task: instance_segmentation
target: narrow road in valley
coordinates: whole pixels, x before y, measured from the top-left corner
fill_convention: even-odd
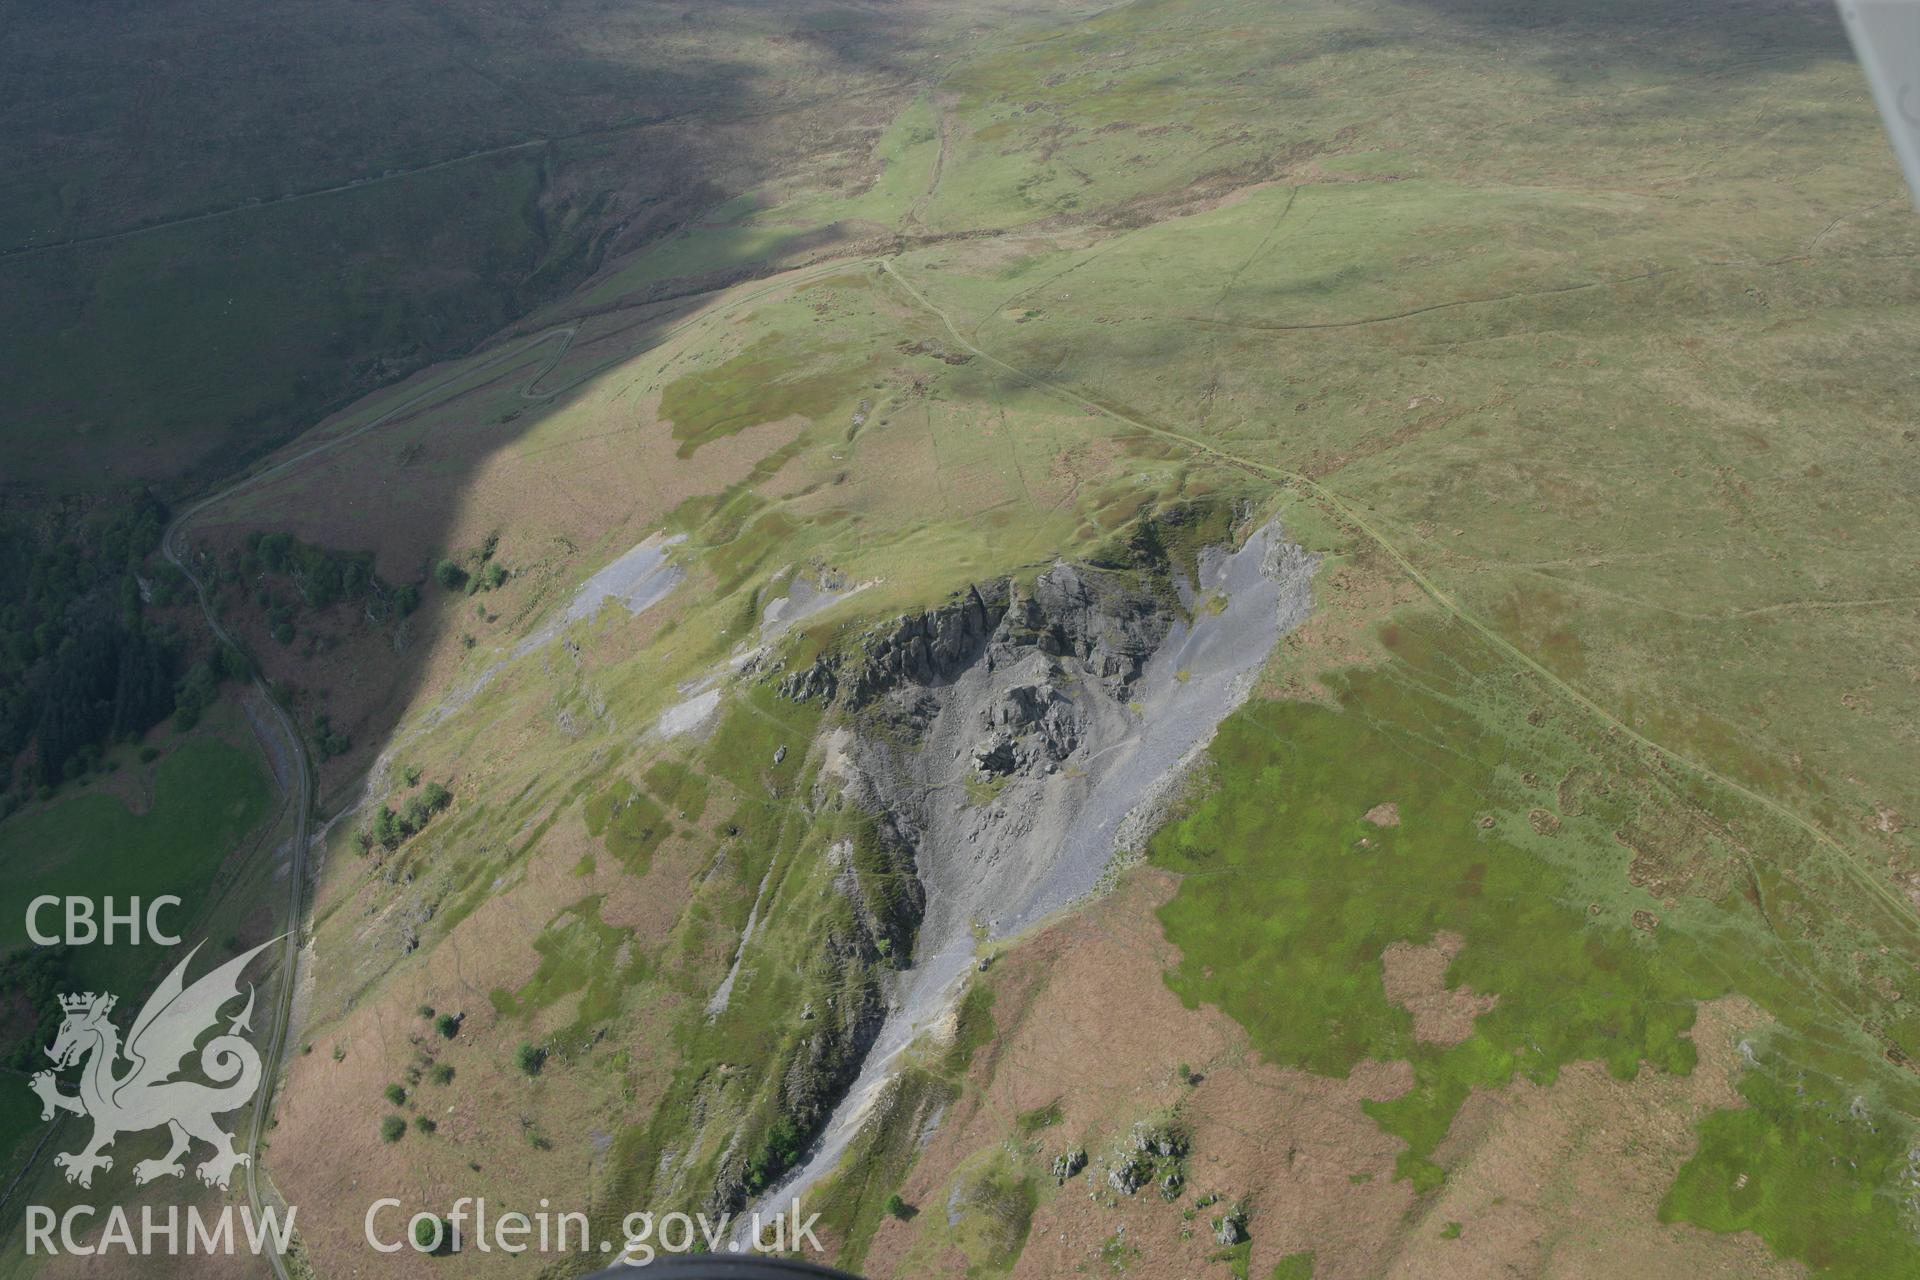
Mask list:
[[[268,1006],[269,1022],[261,1050],[264,1069],[248,1129],[246,1179],[248,1200],[257,1219],[264,1209],[259,1180],[261,1142],[270,1114],[290,1024],[304,914],[304,891],[312,829],[315,765],[294,720],[273,694],[258,664],[254,664],[253,689],[268,711],[267,725],[282,740],[292,767],[294,827],[287,869],[287,896],[276,989]],[[556,342],[554,353],[533,373],[522,394],[543,399],[558,392],[537,393],[533,389],[561,361],[579,328],[570,324],[504,348],[408,396],[360,426],[300,450],[181,511],[169,524],[162,539],[163,554],[193,582],[203,616],[211,633],[221,642],[243,648],[217,616],[208,580],[196,571],[185,535],[188,525],[204,512],[311,459],[362,436],[482,372]],[[291,1280],[284,1259],[269,1247],[266,1255],[278,1280]]]
[[[280,945],[277,984],[268,1009],[270,1018],[265,1045],[260,1046],[263,1068],[247,1134],[246,1190],[256,1222],[264,1210],[259,1184],[260,1147],[286,1041],[298,962],[312,801],[313,765],[295,723],[276,699],[256,665],[253,677],[254,690],[269,712],[268,725],[281,736],[294,767],[291,781],[294,822],[287,868],[287,902]],[[165,531],[161,547],[167,559],[193,582],[207,626],[220,641],[240,647],[216,616],[208,584],[194,569],[183,538],[184,526],[194,515],[248,483],[206,499],[176,516]],[[291,1280],[283,1258],[269,1244],[265,1254],[278,1280]]]
[[[256,1218],[264,1211],[259,1178],[261,1142],[269,1120],[289,1030],[304,917],[308,854],[313,837],[315,766],[299,730],[288,710],[277,701],[260,668],[255,664],[252,689],[269,713],[262,718],[269,731],[280,738],[292,766],[294,828],[287,870],[288,884],[277,984],[268,1006],[269,1022],[261,1053],[264,1068],[248,1131],[246,1179],[248,1199]],[[554,346],[550,355],[538,365],[520,391],[526,399],[549,400],[599,372],[593,368],[559,387],[541,390],[538,385],[554,371],[570,349],[581,325],[564,324],[520,342],[508,344],[404,397],[363,424],[300,449],[183,509],[169,524],[162,538],[162,554],[193,583],[205,623],[215,639],[241,650],[238,639],[223,625],[215,610],[210,581],[196,570],[186,535],[189,525],[210,509],[395,420],[481,374],[523,358],[545,346]],[[619,360],[632,359],[692,326],[782,288],[844,268],[842,263],[832,262],[768,284],[668,328],[638,351],[623,352]],[[266,1255],[278,1280],[292,1280],[283,1258],[270,1249]]]
[[[259,1176],[262,1138],[270,1116],[289,1029],[304,918],[304,893],[313,815],[314,763],[294,720],[276,698],[256,662],[252,679],[254,692],[267,710],[266,725],[280,739],[291,762],[294,822],[287,868],[287,891],[276,986],[268,1006],[269,1020],[264,1043],[259,1046],[264,1067],[247,1134],[246,1191],[257,1221],[264,1208]],[[216,615],[209,581],[196,570],[185,534],[190,523],[207,510],[310,459],[361,436],[484,370],[558,340],[561,344],[527,384],[531,388],[561,360],[578,328],[568,325],[504,349],[409,396],[361,426],[297,452],[184,509],[169,523],[162,540],[162,554],[194,584],[201,611],[211,633],[221,642],[243,648]],[[269,1246],[265,1254],[278,1280],[292,1280],[283,1258]]]
[[[1318,482],[1301,473],[1245,457],[1188,434],[1139,419],[1065,386],[1006,362],[977,346],[962,334],[947,312],[931,301],[887,259],[878,259],[875,264],[923,309],[939,320],[950,338],[975,357],[1051,395],[1197,453],[1300,490],[1376,544],[1434,603],[1479,635],[1496,650],[1543,681],[1622,738],[1754,804],[1806,834],[1817,846],[1838,857],[1842,866],[1901,921],[1913,923],[1914,908],[1854,852],[1787,805],[1656,742],[1619,720],[1594,700],[1567,683],[1464,608],[1429,577],[1362,515]]]

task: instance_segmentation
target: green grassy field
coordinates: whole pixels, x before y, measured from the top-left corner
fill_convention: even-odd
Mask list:
[[[1420,1191],[1437,1189],[1446,1174],[1430,1157],[1471,1089],[1498,1089],[1518,1074],[1544,1085],[1570,1062],[1600,1060],[1618,1078],[1691,1071],[1697,1050],[1687,1036],[1696,1002],[1738,992],[1779,1019],[1740,1084],[1749,1109],[1714,1115],[1662,1213],[1719,1230],[1754,1230],[1780,1254],[1805,1260],[1820,1273],[1861,1278],[1905,1273],[1920,1262],[1906,1219],[1907,1123],[1920,1089],[1883,1059],[1876,1039],[1831,1020],[1882,1007],[1915,981],[1897,968],[1880,968],[1884,991],[1855,969],[1847,948],[1872,906],[1834,884],[1824,900],[1794,893],[1813,866],[1780,828],[1750,816],[1723,827],[1699,807],[1738,811],[1737,803],[1592,740],[1577,709],[1510,669],[1463,629],[1416,622],[1392,633],[1393,662],[1333,679],[1336,703],[1256,703],[1228,722],[1210,752],[1216,787],[1154,844],[1153,859],[1184,877],[1161,917],[1183,960],[1167,979],[1185,1001],[1215,1003],[1239,1020],[1271,1061],[1341,1076],[1362,1059],[1411,1061],[1416,1083],[1406,1095],[1365,1108],[1383,1128],[1407,1140],[1398,1171]],[[1384,996],[1380,955],[1394,941],[1423,944],[1444,929],[1466,939],[1446,978],[1500,998],[1461,1045],[1443,1048],[1413,1041],[1410,1014]],[[1646,888],[1645,858],[1627,845],[1654,830],[1674,897]],[[1361,815],[1385,802],[1398,805],[1399,825],[1379,828]],[[1911,922],[1894,922],[1889,936],[1912,938]],[[1792,902],[1794,929],[1779,927]]]
[[[100,898],[111,893],[122,906],[131,897],[179,896],[183,905],[163,919],[170,928],[180,929],[204,910],[219,868],[270,812],[271,786],[254,757],[222,740],[204,737],[187,740],[168,751],[153,767],[151,806],[137,815],[121,799],[95,791],[41,806],[0,825],[0,864],[8,873],[4,912],[0,912],[0,955],[28,946],[24,910],[29,898],[44,895]],[[137,988],[166,949],[146,944],[136,947],[120,944],[75,949],[71,966],[74,978],[89,989],[123,992]],[[41,927],[58,930],[55,910],[44,914]]]
[[[255,755],[205,732],[177,741],[152,765],[136,765],[128,748],[118,780],[137,771],[151,801],[137,814],[123,800],[96,787],[41,805],[0,825],[0,865],[6,872],[0,954],[17,961],[32,944],[25,929],[28,900],[43,895],[91,898],[97,926],[109,895],[122,912],[136,896],[144,906],[160,895],[175,895],[182,903],[160,917],[162,927],[180,933],[185,948],[205,944],[209,956],[229,953],[253,910],[274,891],[274,881],[256,868],[240,868],[238,878],[222,882],[219,872],[236,851],[258,837],[273,809],[271,785]],[[129,1018],[161,965],[183,958],[185,949],[157,946],[143,938],[142,944],[74,946],[63,960],[58,990],[113,992]],[[45,1127],[24,1078],[10,1070],[0,1076],[8,1098],[0,1110],[0,1149],[23,1161]],[[7,1039],[9,1050],[23,1048],[27,1062],[38,1058],[35,1045],[20,1045],[17,1036],[37,1036],[48,1011],[14,1004],[20,1020]],[[56,935],[65,928],[60,905],[43,910],[38,924]],[[26,1186],[39,1188],[50,1170],[42,1163]],[[229,725],[239,717],[217,716]]]

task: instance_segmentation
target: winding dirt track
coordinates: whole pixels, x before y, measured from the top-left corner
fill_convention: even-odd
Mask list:
[[[1805,833],[1821,848],[1838,858],[1842,867],[1900,921],[1913,923],[1913,907],[1874,873],[1855,852],[1791,808],[1701,763],[1687,758],[1626,725],[1592,699],[1558,677],[1467,610],[1415,566],[1406,555],[1355,510],[1322,485],[1304,474],[1244,457],[1187,434],[1136,418],[1069,388],[997,358],[964,337],[950,317],[895,268],[890,259],[876,259],[876,265],[921,307],[939,320],[952,340],[980,359],[1051,395],[1192,451],[1303,492],[1379,546],[1430,599],[1512,661],[1525,668],[1622,738],[1755,804]],[[1378,323],[1379,318],[1348,323]],[[1453,304],[1436,304],[1425,311]]]

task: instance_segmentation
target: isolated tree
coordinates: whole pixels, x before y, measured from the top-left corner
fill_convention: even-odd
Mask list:
[[[452,1225],[443,1218],[422,1216],[414,1221],[413,1232],[416,1249],[432,1256],[440,1256],[453,1252],[455,1245]]]
[[[389,806],[383,805],[374,815],[371,829],[374,840],[390,850],[396,848],[407,834],[402,828],[398,817]]]
[[[424,827],[432,812],[423,796],[417,794],[407,800],[400,811],[399,826],[405,834],[412,835]]]

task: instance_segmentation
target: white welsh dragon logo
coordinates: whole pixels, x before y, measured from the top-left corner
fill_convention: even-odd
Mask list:
[[[134,1170],[136,1184],[185,1173],[181,1159],[195,1138],[214,1146],[214,1155],[195,1169],[202,1182],[225,1189],[235,1168],[250,1162],[212,1117],[241,1108],[252,1098],[261,1077],[261,1058],[241,1033],[248,1030],[255,997],[249,985],[246,1008],[199,1050],[199,1069],[213,1084],[173,1078],[202,1035],[218,1025],[220,1009],[238,996],[239,973],[271,941],[241,955],[186,987],[183,978],[198,946],[166,977],[135,1018],[122,1047],[117,1028],[108,1020],[117,997],[90,993],[61,996],[65,1019],[49,1054],[56,1067],[33,1075],[30,1086],[43,1102],[43,1121],[63,1110],[94,1120],[93,1137],[82,1150],[53,1157],[69,1181],[90,1188],[94,1170],[111,1170],[113,1158],[103,1153],[119,1135],[167,1126],[172,1145],[164,1157],[139,1161]],[[55,1073],[84,1060],[77,1096],[60,1093]]]

